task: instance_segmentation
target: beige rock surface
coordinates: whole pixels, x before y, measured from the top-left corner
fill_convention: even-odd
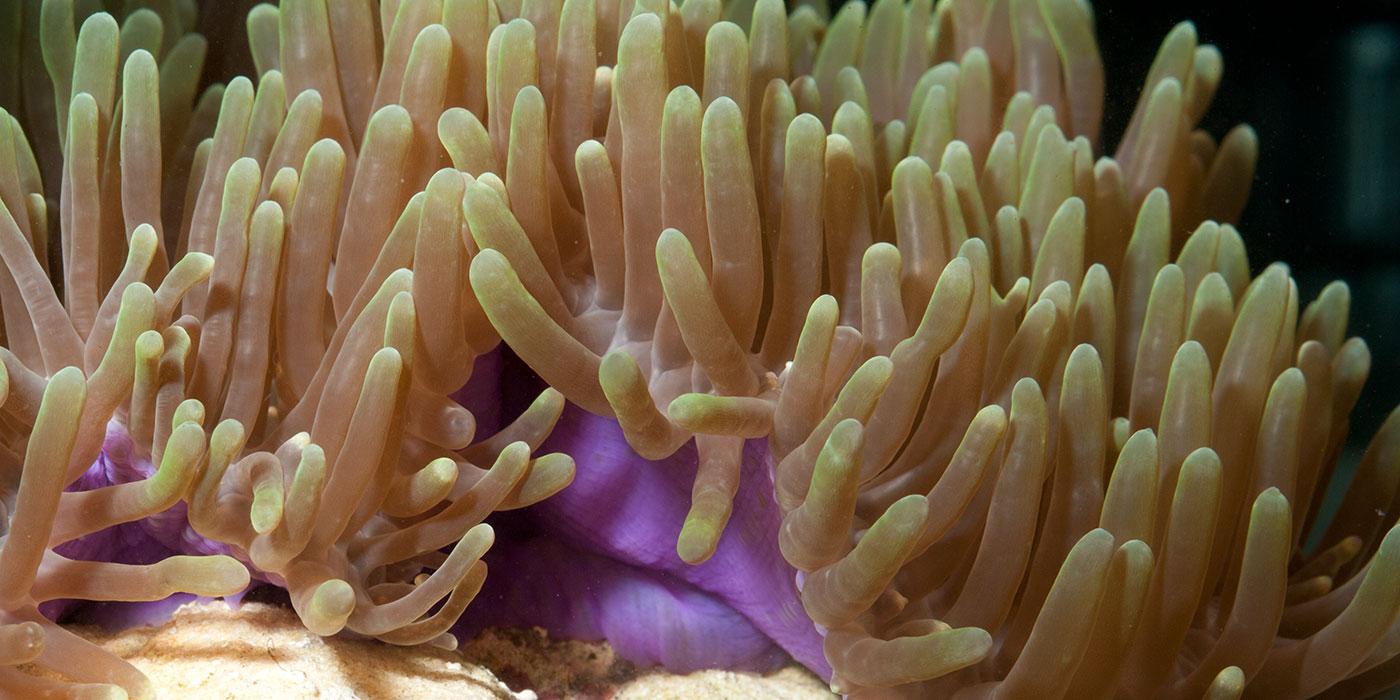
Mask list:
[[[164,698],[177,700],[276,699],[374,700],[554,698],[626,698],[642,700],[714,698],[795,700],[832,697],[822,681],[800,667],[790,666],[767,676],[711,670],[679,677],[653,669],[638,669],[616,657],[604,643],[550,641],[542,630],[491,630],[455,651],[421,647],[406,649],[370,641],[319,637],[306,631],[287,607],[251,602],[236,610],[219,602],[183,606],[166,625],[108,633],[93,629],[75,630],[132,663],[151,678]]]

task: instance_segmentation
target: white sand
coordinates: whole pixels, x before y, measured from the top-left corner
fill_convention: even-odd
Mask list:
[[[319,637],[306,631],[288,608],[252,602],[235,611],[220,603],[183,606],[166,625],[109,634],[90,629],[76,630],[146,672],[159,689],[161,697],[181,700],[317,698],[332,700],[523,698],[613,698],[642,700],[716,698],[777,700],[832,697],[821,680],[795,665],[766,676],[711,670],[681,677],[650,669],[638,669],[616,658],[606,644],[550,641],[542,630],[492,630],[454,652],[423,647],[402,648],[369,641]]]

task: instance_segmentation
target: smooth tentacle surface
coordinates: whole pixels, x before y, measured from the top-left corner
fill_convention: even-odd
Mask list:
[[[1218,142],[1195,128],[1221,79],[1221,56],[1184,23],[1167,36],[1114,158],[1096,155],[1103,80],[1087,7],[1076,2],[848,4],[829,24],[804,9],[782,22],[779,3],[755,3],[746,34],[707,3],[622,10],[615,65],[596,69],[591,137],[575,148],[572,191],[567,160],[540,147],[572,132],[545,44],[533,61],[500,60],[494,85],[520,85],[512,117],[473,130],[505,157],[506,181],[469,194],[468,216],[482,254],[472,263],[472,284],[502,338],[543,378],[588,411],[615,418],[638,455],[661,459],[697,436],[699,469],[677,551],[685,561],[703,561],[720,538],[737,481],[722,442],[768,437],[784,555],[801,571],[805,610],[823,628],[836,688],[863,692],[892,687],[915,694],[1056,693],[1083,696],[1261,692],[1305,696],[1380,665],[1392,654],[1381,641],[1396,619],[1384,538],[1395,490],[1385,475],[1363,535],[1340,529],[1317,558],[1300,556],[1369,361],[1361,340],[1345,341],[1346,287],[1333,285],[1303,313],[1286,269],[1274,265],[1253,280],[1235,220],[1245,204],[1257,149],[1248,126]],[[1330,624],[1356,647],[1333,666],[1307,658],[1308,638]],[[1340,614],[1364,580],[1361,550],[1376,555],[1365,613]],[[1330,595],[1332,604],[1308,630],[1288,626],[1299,605]],[[1382,430],[1366,469],[1389,475],[1388,431]],[[550,26],[569,27],[570,4]]]
[[[802,371],[819,378],[825,416],[795,449],[772,440],[778,503],[785,509],[783,552],[805,574],[803,605],[826,634],[835,687],[858,694],[894,689],[912,697],[1052,694],[1067,697],[1194,697],[1210,693],[1305,698],[1344,681],[1381,687],[1400,602],[1394,591],[1394,488],[1393,429],[1382,427],[1361,465],[1361,483],[1316,555],[1303,556],[1301,535],[1314,527],[1321,491],[1333,477],[1349,414],[1370,364],[1363,341],[1345,338],[1347,288],[1333,284],[1303,311],[1286,269],[1275,264],[1251,281],[1242,241],[1231,225],[1194,217],[1237,215],[1252,171],[1252,134],[1237,130],[1228,149],[1189,132],[1219,78],[1218,59],[1186,26],[1167,37],[1117,157],[1088,165],[1092,136],[1067,139],[1061,129],[1074,127],[1074,93],[1030,110],[1013,97],[984,161],[977,158],[979,134],[946,130],[939,160],[916,154],[897,163],[889,180],[894,247],[867,248],[858,288],[861,317],[842,315],[863,351],[848,359],[828,340],[821,363],[796,360],[779,382],[783,392]],[[1030,45],[1037,21],[1049,24],[1064,86],[1093,83],[1073,62],[1094,47],[1066,43],[1065,36],[1087,36],[1071,5],[1043,1],[1011,16],[1018,50]],[[970,271],[972,307],[946,343],[931,343],[941,294]],[[937,232],[944,255],[956,255],[940,275],[923,274],[921,238]],[[882,384],[859,372],[885,356],[893,368]],[[889,4],[876,3],[865,31],[875,31]],[[908,309],[912,295],[923,315],[867,312]],[[1228,191],[1209,173],[1232,170]],[[838,357],[846,370],[834,375],[825,368]],[[974,76],[965,57],[955,78]],[[948,9],[955,24],[970,3]]]
[[[708,334],[729,331],[727,307],[754,303],[738,299],[762,252],[754,211],[752,177],[721,200],[672,201],[670,209],[693,214],[697,207],[736,212],[726,245],[742,246],[752,254],[725,290],[713,287],[708,278],[710,242],[669,235],[660,259],[679,262],[658,273],[657,234],[647,233],[645,220],[626,221],[626,211],[660,211],[658,202],[622,197],[604,141],[612,117],[608,62],[625,53],[619,83],[637,86],[633,126],[654,121],[659,134],[662,109],[643,93],[658,90],[646,37],[619,36],[630,13],[608,3],[403,3],[385,45],[386,60],[430,46],[445,30],[453,48],[451,67],[467,71],[465,81],[448,80],[440,118],[410,122],[430,125],[453,167],[469,176],[464,192],[471,291],[463,297],[480,301],[480,312],[512,342],[511,349],[576,403],[619,418],[625,432],[652,441],[641,453],[651,459],[673,456],[694,434],[663,413],[671,400],[653,400],[652,391],[688,394],[702,421],[708,397],[730,400],[748,415],[748,426],[687,448],[677,468],[685,471],[704,464],[692,490],[692,516],[679,534],[686,561],[778,562],[772,511],[765,487],[751,493],[736,509],[765,524],[762,535],[716,554],[725,522],[735,513],[746,437],[762,436],[773,406],[773,371],[749,359],[748,342],[734,339],[699,359],[721,369],[712,383],[686,348]],[[675,547],[652,553],[653,532],[672,531],[669,485],[603,483],[635,459],[617,460],[585,418],[572,413],[561,439],[548,444],[577,458],[594,474],[551,509],[561,530],[585,533],[583,546],[633,567],[662,568],[732,605],[771,636],[815,648],[812,626],[800,615],[790,571],[778,564],[766,572],[777,584],[745,598],[741,579],[693,573],[676,560]],[[692,89],[683,122],[669,128],[670,138],[688,140],[695,163],[671,162],[679,177],[722,182],[734,168],[752,166],[734,148],[744,146],[746,114],[732,98],[719,100],[705,113]],[[654,366],[649,335],[620,333],[623,279],[640,274],[659,310],[663,295],[685,300],[685,307],[670,324],[666,364]],[[667,498],[646,504],[635,498],[627,501],[669,520],[663,524],[637,522],[638,533],[612,539],[587,517],[612,496],[648,492],[653,486]],[[729,44],[746,44],[742,31],[727,23]],[[572,175],[576,155],[583,169],[594,168],[586,182]],[[589,272],[596,265],[616,272],[600,283]],[[631,147],[639,158],[653,158],[644,139]],[[639,237],[622,255],[625,226]],[[633,327],[657,321],[641,310]],[[642,168],[623,178],[655,177]],[[609,514],[620,523],[638,511]],[[360,155],[361,168],[371,162],[366,148]],[[762,469],[761,460],[749,459],[754,472]],[[365,143],[374,142],[374,120]]]
[[[322,635],[347,629],[397,644],[456,645],[448,630],[479,589],[487,572],[480,558],[495,538],[485,516],[540,501],[570,483],[574,464],[561,454],[530,458],[563,408],[558,393],[546,390],[519,421],[478,442],[472,415],[451,398],[498,341],[471,299],[463,205],[472,177],[438,165],[443,149],[435,134],[415,132],[413,119],[444,106],[396,91],[353,138],[311,74],[270,70],[209,88],[193,103],[200,65],[180,52],[203,39],[162,40],[161,22],[190,27],[185,18],[138,11],[119,23],[102,11],[78,17],[72,0],[49,0],[42,8],[44,58],[64,139],[32,148],[19,119],[0,113],[0,243],[4,321],[3,443],[6,460],[5,616],[15,664],[35,661],[81,682],[106,682],[140,698],[151,692],[141,675],[40,620],[32,606],[51,599],[150,600],[181,590],[207,595],[232,595],[248,585],[248,569],[230,557],[176,557],[145,567],[64,560],[50,547],[127,522],[158,515],[186,500],[188,524],[160,528],[170,550],[230,552],[287,589],[305,624]],[[284,25],[281,51],[293,56],[328,49],[326,7],[310,2],[254,10],[249,16]],[[104,459],[103,441],[110,433],[133,462],[152,465],[147,479],[58,494]],[[445,65],[432,54],[447,46],[431,31],[412,61],[380,67],[370,54],[373,81],[403,82],[405,73]],[[3,688],[36,693],[49,682],[6,670]],[[380,185],[408,151],[416,154],[412,173],[395,173],[392,194]]]
[[[1005,4],[879,2],[869,11],[852,2],[826,27],[809,8],[785,17],[781,2],[757,2],[739,24],[721,20],[721,6],[701,0],[675,9],[641,3],[627,9],[585,2],[522,5],[522,18],[497,26],[486,57],[486,102],[502,108],[483,121],[464,113],[445,115],[438,127],[458,168],[504,169],[504,181],[486,180],[466,193],[473,239],[484,251],[472,262],[472,284],[488,317],[514,351],[571,402],[618,421],[638,455],[660,460],[701,433],[702,463],[677,551],[692,564],[708,558],[726,521],[737,480],[736,443],[776,435],[778,455],[808,435],[789,429],[809,418],[813,406],[782,401],[777,378],[796,355],[805,310],[825,291],[840,304],[840,325],[858,327],[869,316],[869,349],[885,355],[923,315],[941,271],[968,238],[983,238],[997,265],[989,273],[999,291],[1036,297],[1064,268],[1101,262],[1117,274],[1133,213],[1153,188],[1166,188],[1180,221],[1237,217],[1253,174],[1254,140],[1248,127],[1233,131],[1221,148],[1194,127],[1219,82],[1218,54],[1183,24],[1167,42],[1117,160],[1094,160],[1103,81],[1088,14],[1076,3],[1022,3],[1013,17]],[[1012,285],[1039,257],[1060,203],[1073,195],[1088,205],[1077,232],[1068,217],[1053,240],[1033,289],[1016,292]],[[963,301],[951,297],[920,342],[926,365],[957,335]],[[849,361],[851,335],[835,341]],[[1177,242],[1190,230],[1182,224],[1168,233]],[[599,32],[617,22],[616,42]]]
[[[153,563],[127,564],[96,556],[81,540],[88,535],[164,512],[183,497],[207,458],[208,441],[196,415],[166,413],[156,462],[145,477],[118,484],[87,481],[76,490],[64,489],[103,453],[106,439],[125,440],[121,426],[133,388],[153,378],[135,360],[169,322],[157,320],[161,304],[178,303],[185,289],[158,284],[168,264],[159,240],[159,200],[136,192],[161,185],[160,169],[175,167],[182,157],[172,147],[162,159],[159,144],[163,137],[175,142],[190,120],[189,105],[203,58],[204,39],[190,32],[193,4],[171,3],[163,14],[147,9],[127,14],[121,26],[107,13],[77,18],[71,2],[3,4],[6,53],[0,103],[0,305],[3,309],[4,347],[0,349],[0,450],[4,454],[0,496],[5,516],[0,522],[0,585],[3,589],[0,694],[22,697],[152,697],[155,691],[138,670],[41,616],[39,605],[61,600],[152,601],[180,592],[211,596],[233,595],[248,586],[248,569],[229,556],[156,556]],[[100,142],[154,140],[155,149],[98,156]],[[130,227],[124,229],[119,207],[105,221],[98,216],[104,178],[111,202],[126,197]],[[163,136],[153,113],[159,94],[187,108],[162,115],[171,133]],[[190,259],[181,266],[188,278],[207,274],[207,260]],[[67,680],[36,677],[14,667],[27,663]],[[129,60],[126,85],[115,82],[119,53]],[[126,188],[117,183],[121,154],[130,158]],[[166,81],[156,82],[156,63],[166,58]],[[21,123],[37,127],[44,137],[29,140]],[[121,131],[123,107],[134,130]],[[65,269],[50,249],[75,263]],[[44,191],[44,181],[66,184]]]
[[[216,593],[237,582],[231,559],[171,559],[141,570],[67,560],[45,548],[189,502],[178,545],[205,552],[213,540],[287,588],[307,627],[324,635],[346,629],[394,643],[454,643],[446,631],[483,585],[490,512],[534,504],[571,483],[574,462],[561,454],[529,457],[564,416],[550,444],[598,468],[538,514],[624,566],[640,567],[702,606],[731,606],[745,635],[759,630],[855,696],[1299,697],[1384,690],[1398,680],[1400,450],[1395,416],[1375,435],[1337,517],[1323,528],[1318,515],[1371,361],[1363,341],[1347,337],[1348,289],[1338,282],[1307,304],[1281,264],[1252,272],[1236,222],[1247,198],[1258,146],[1248,126],[1216,138],[1196,128],[1222,79],[1222,57],[1184,22],[1166,37],[1112,158],[1102,153],[1103,74],[1089,5],[1078,0],[887,0],[847,3],[834,17],[779,1],[291,0],[252,9],[246,23],[256,75],[195,92],[202,41],[188,32],[190,2],[113,17],[49,0],[37,17],[0,2],[43,38],[8,43],[3,65],[45,66],[0,78],[0,141],[0,283],[4,336],[0,440],[9,475],[0,647],[16,663],[88,652],[26,611],[43,599],[108,595],[134,599],[180,587],[195,566],[218,569]],[[498,435],[477,441],[474,417],[452,399],[500,337],[550,387]],[[104,435],[125,436],[150,478],[56,496],[101,457]],[[144,693],[140,678],[114,669],[93,680]],[[760,640],[729,656],[769,658]],[[824,660],[808,652],[816,628],[824,635]],[[41,682],[6,670],[6,688]]]

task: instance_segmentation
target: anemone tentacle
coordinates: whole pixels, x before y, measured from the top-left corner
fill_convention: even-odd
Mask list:
[[[1223,77],[1221,54],[1184,22],[1165,38],[1113,155],[1102,150],[1103,75],[1090,5],[1074,0],[883,0],[847,3],[831,18],[815,3],[625,0],[287,0],[246,13],[253,74],[196,93],[205,47],[188,0],[114,17],[72,0],[0,4],[6,29],[32,26],[40,38],[3,42],[0,74],[0,321],[0,441],[7,534],[0,550],[0,649],[11,666],[31,661],[144,696],[146,681],[38,617],[37,602],[68,597],[150,598],[177,588],[229,594],[248,574],[230,557],[172,558],[144,567],[70,560],[52,549],[122,522],[154,530],[187,502],[172,549],[228,552],[287,589],[305,624],[322,635],[346,629],[397,644],[455,644],[447,630],[484,586],[493,512],[536,504],[570,485],[579,458],[581,483],[531,512],[615,588],[720,607],[745,643],[730,654],[636,652],[682,666],[701,658],[771,659],[765,634],[852,696],[1304,697],[1393,687],[1400,634],[1397,413],[1375,435],[1337,517],[1324,528],[1319,512],[1371,362],[1364,340],[1347,337],[1349,291],[1338,282],[1307,303],[1282,264],[1252,270],[1238,230],[1259,148],[1248,125],[1217,138],[1198,127]],[[93,468],[111,434],[150,470],[147,478],[61,493]],[[467,398],[516,402],[525,390],[535,399],[511,425],[480,441]],[[46,682],[4,666],[0,690],[47,692]],[[551,388],[544,390],[493,351],[499,339]],[[59,654],[95,659],[88,672],[58,663]],[[497,558],[526,571],[530,555]]]
[[[46,115],[41,83],[5,92],[27,109],[28,124],[54,119],[62,139],[29,138],[17,117],[0,113],[0,243],[4,321],[3,443],[9,456],[4,576],[8,663],[37,662],[79,683],[112,683],[112,692],[148,698],[152,690],[140,674],[42,620],[33,606],[52,599],[151,600],[179,591],[229,596],[247,587],[249,569],[286,587],[307,627],[325,635],[348,629],[398,644],[456,645],[448,630],[481,587],[493,531],[481,521],[494,510],[522,507],[549,496],[572,479],[572,460],[561,455],[530,456],[563,408],[556,392],[546,391],[527,419],[476,445],[474,417],[449,397],[471,379],[475,358],[493,350],[496,336],[469,300],[462,194],[472,179],[435,164],[441,148],[434,134],[413,132],[413,118],[443,107],[394,91],[358,140],[334,128],[338,113],[294,70],[286,77],[276,70],[210,87],[193,103],[204,39],[191,33],[193,4],[169,3],[167,16],[139,9],[119,22],[101,10],[80,17],[72,0],[48,0],[41,12],[43,62],[58,110]],[[134,526],[159,535],[168,550],[235,554],[204,557],[174,556],[150,565],[71,561],[51,548],[154,515]],[[325,7],[288,2],[282,9],[292,54],[324,39]],[[131,461],[159,465],[148,478],[109,484],[84,474],[101,466],[107,436]],[[393,165],[400,148],[422,154],[398,197],[379,191],[380,165]],[[7,669],[0,688],[34,693],[48,682]],[[419,60],[383,71],[385,83],[439,61]],[[170,509],[184,500],[189,522],[171,527]],[[369,219],[395,226],[376,242]],[[81,654],[94,662],[78,669],[62,655]],[[59,493],[77,479],[84,490]]]

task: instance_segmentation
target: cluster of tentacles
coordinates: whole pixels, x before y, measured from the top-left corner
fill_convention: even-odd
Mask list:
[[[638,454],[661,459],[695,436],[700,464],[678,554],[693,563],[713,552],[737,487],[743,440],[767,437],[786,558],[801,571],[804,609],[825,632],[834,687],[846,692],[897,689],[912,696],[1041,692],[1072,697],[1234,694],[1303,698],[1333,687],[1384,688],[1394,682],[1400,545],[1383,542],[1394,522],[1396,436],[1389,423],[1376,438],[1353,491],[1317,556],[1299,553],[1346,434],[1346,419],[1370,364],[1363,341],[1345,340],[1347,290],[1334,284],[1299,317],[1298,291],[1280,265],[1251,280],[1241,236],[1228,224],[1243,209],[1256,151],[1252,131],[1237,128],[1220,144],[1195,127],[1221,79],[1220,55],[1182,24],[1165,41],[1115,159],[1095,157],[1103,85],[1087,7],[1049,0],[1037,3],[876,3],[868,14],[855,2],[806,42],[802,12],[785,22],[779,4],[758,2],[746,34],[703,3],[653,15],[642,4],[620,33],[616,68],[595,72],[610,120],[574,151],[580,206],[547,173],[507,184],[510,201],[544,202],[472,230],[484,251],[472,263],[473,289],[508,345],[572,402],[615,419]],[[568,168],[541,146],[572,132],[563,107],[549,113],[521,91],[505,148],[509,173]],[[546,73],[506,78],[506,60],[497,81],[550,85]],[[587,34],[564,7],[559,32]],[[505,211],[483,188],[481,209]],[[566,250],[586,238],[591,259]]]
[[[864,255],[859,318],[844,317],[845,348],[833,305],[812,310],[832,319],[794,361],[783,388],[802,382],[817,430],[794,451],[775,449],[777,498],[785,510],[783,554],[805,573],[803,606],[826,632],[826,655],[842,690],[896,687],[912,696],[1052,695],[1079,697],[1313,696],[1328,689],[1347,697],[1393,685],[1400,598],[1400,535],[1394,530],[1395,420],[1378,433],[1321,553],[1305,558],[1300,551],[1332,472],[1370,360],[1362,340],[1346,339],[1347,289],[1333,284],[1303,312],[1286,268],[1275,265],[1253,280],[1235,229],[1196,215],[1238,213],[1252,164],[1252,136],[1238,130],[1219,147],[1193,127],[1219,77],[1218,57],[1183,26],[1166,38],[1116,159],[1088,163],[1088,139],[1074,138],[1078,86],[1095,84],[1095,71],[1073,63],[1089,18],[1048,2],[1002,29],[992,17],[981,29],[985,43],[1002,31],[1023,38],[1042,20],[1056,41],[1064,93],[1047,97],[1028,119],[1013,97],[984,160],[954,141],[943,150],[936,174],[927,159],[900,161],[890,176],[894,247],[871,246]],[[908,271],[926,266],[921,240],[933,240],[935,269],[951,256],[930,298]],[[961,109],[969,55],[964,53],[954,92]]]
[[[120,24],[106,12],[76,18],[73,2],[43,2],[40,22],[61,140],[61,185],[45,190],[41,164],[16,118],[2,115],[0,251],[3,255],[5,504],[9,519],[3,557],[7,664],[34,662],[79,681],[108,683],[137,698],[152,693],[140,674],[38,618],[33,604],[51,599],[152,600],[180,591],[227,596],[245,588],[249,571],[230,557],[174,557],[146,566],[68,560],[51,547],[147,515],[176,524],[162,529],[168,550],[232,554],[286,589],[307,627],[324,635],[346,629],[393,643],[456,645],[448,630],[480,588],[494,531],[482,522],[494,510],[526,506],[568,485],[574,467],[567,456],[530,457],[563,406],[557,392],[547,392],[516,424],[476,444],[473,416],[449,396],[467,383],[478,356],[493,349],[496,336],[469,302],[462,202],[471,178],[436,164],[437,140],[413,129],[424,109],[434,122],[444,106],[414,102],[396,88],[371,118],[350,121],[299,72],[270,71],[209,88],[194,110],[181,115],[178,105],[199,74],[179,48],[199,41],[162,41],[161,23],[182,27],[180,18],[139,9]],[[274,10],[288,56],[306,52],[328,39],[325,6],[310,1]],[[12,692],[51,683],[7,669],[3,688]],[[378,83],[402,82],[406,67],[388,63]],[[111,556],[90,545],[76,549],[81,558]],[[47,243],[51,221],[62,236],[55,252]]]
[[[60,598],[147,600],[178,591],[233,594],[254,574],[285,586],[308,629],[327,635],[344,629],[400,644],[456,642],[447,631],[484,584],[490,513],[535,504],[570,484],[574,461],[560,453],[531,458],[558,421],[588,426],[563,400],[616,424],[632,451],[648,460],[695,454],[690,501],[672,556],[699,565],[721,551],[740,490],[744,466],[758,455],[771,473],[773,538],[792,569],[770,564],[822,634],[833,688],[854,695],[1127,697],[1352,696],[1391,687],[1400,675],[1400,424],[1393,416],[1377,434],[1319,548],[1305,551],[1370,364],[1364,341],[1347,337],[1348,290],[1338,282],[1305,306],[1283,265],[1253,276],[1235,221],[1247,198],[1257,147],[1247,126],[1216,140],[1197,126],[1222,78],[1222,58],[1184,23],[1167,36],[1113,157],[1099,155],[1104,80],[1089,7],[1079,0],[886,0],[848,4],[830,21],[810,6],[711,0],[290,0],[252,8],[245,17],[254,75],[197,92],[204,40],[193,34],[194,2],[153,2],[116,20],[89,1],[1,2],[6,17],[43,37],[5,47],[0,124],[0,284],[4,337],[0,425],[7,527],[0,562],[0,655],[145,697],[143,678],[39,617],[35,603]],[[506,392],[493,349],[500,339],[551,387],[496,436],[476,442],[475,418],[456,399]],[[174,552],[218,554],[139,565],[73,561],[52,547],[140,518]],[[555,445],[586,463],[613,448],[566,428]],[[55,683],[5,667],[0,690]]]

